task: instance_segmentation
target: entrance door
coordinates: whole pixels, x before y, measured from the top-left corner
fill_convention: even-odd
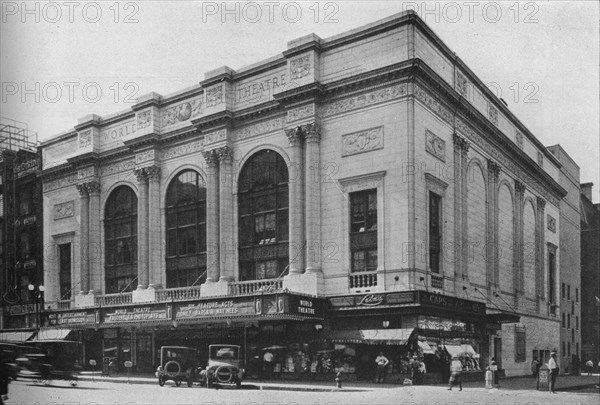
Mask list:
[[[137,339],[136,344],[136,364],[138,372],[153,372],[152,357],[152,337],[150,333],[138,332],[136,336]]]
[[[502,369],[502,339],[495,336],[494,341],[494,355],[496,363],[498,367],[498,369]]]

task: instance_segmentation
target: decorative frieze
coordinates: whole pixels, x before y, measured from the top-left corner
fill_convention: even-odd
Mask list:
[[[311,103],[307,105],[289,110],[287,113],[287,121],[288,123],[308,117],[312,117],[315,113],[315,105]]]
[[[80,180],[87,179],[85,178],[95,177],[97,173],[97,170],[95,166],[91,166],[77,170],[77,179]]]
[[[153,161],[155,158],[155,151],[154,149],[151,149],[144,151],[135,155],[135,164],[138,165],[149,161]]]
[[[515,131],[515,139],[517,146],[521,149],[523,149],[523,135],[520,131],[516,130]]]
[[[432,132],[426,129],[425,136],[425,147],[426,151],[439,159],[445,163],[445,141],[436,135]]]
[[[285,125],[287,119],[283,117],[280,117],[268,120],[267,120],[254,124],[249,125],[235,131],[233,135],[235,139],[240,140],[263,134],[277,130],[281,130]]]
[[[77,174],[73,172],[65,176],[53,179],[53,180],[43,183],[43,191],[46,192],[52,191],[61,188],[65,187],[70,186],[75,183],[77,178]]]
[[[62,203],[54,205],[54,219],[55,221],[61,219],[71,217],[74,215],[74,202],[73,200]]]
[[[334,101],[325,105],[322,111],[322,116],[327,117],[364,107],[396,99],[407,95],[407,83],[401,83],[392,86],[372,91],[356,96]]]
[[[542,153],[539,150],[537,153],[537,164],[541,167],[543,167],[544,162],[544,158]]]
[[[205,144],[207,145],[221,141],[227,140],[226,139],[227,131],[226,129],[222,129],[217,131],[211,132],[205,135]]]
[[[384,147],[384,137],[383,126],[369,129],[344,135],[342,135],[342,157],[348,156],[371,151],[381,149]]]
[[[491,122],[495,125],[497,126],[498,124],[498,112],[497,108],[492,105],[493,104],[488,104],[488,117]]]
[[[310,54],[290,60],[290,75],[291,79],[298,79],[306,76],[310,74],[311,60]]]
[[[152,125],[152,111],[150,110],[146,110],[138,113],[137,114],[137,129],[140,130]]]
[[[548,214],[547,217],[547,229],[553,233],[556,233],[556,219],[552,216]]]
[[[192,153],[201,152],[204,145],[204,138],[196,141],[190,142],[167,149],[163,154],[162,158],[164,160],[185,155]]]
[[[164,128],[200,115],[202,114],[203,106],[201,97],[193,100],[184,102],[165,108],[162,114],[162,127]]]
[[[81,132],[78,134],[79,138],[79,149],[83,149],[92,146],[92,131],[93,130],[89,129],[88,130]]]
[[[468,83],[466,77],[461,73],[457,70],[456,73],[455,83],[455,87],[456,91],[464,97],[466,98],[468,93]]]
[[[134,167],[136,162],[132,159],[131,159],[128,160],[104,166],[101,167],[100,174],[102,176],[108,176],[123,172],[131,171]]]
[[[205,90],[206,94],[206,104],[208,108],[213,107],[222,103],[223,101],[223,84],[219,84],[215,86]]]

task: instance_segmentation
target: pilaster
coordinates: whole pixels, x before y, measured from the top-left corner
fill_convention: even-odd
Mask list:
[[[220,277],[220,251],[219,247],[220,243],[219,198],[219,161],[218,156],[215,150],[202,152],[206,163],[207,201],[206,227],[207,229],[207,277],[206,283],[210,283],[218,281]]]
[[[134,174],[137,179],[139,187],[137,222],[137,234],[138,256],[138,284],[137,289],[143,289],[147,288],[149,279],[148,269],[148,179],[146,170],[142,168],[140,169],[134,169]]]
[[[149,288],[161,288],[162,271],[163,269],[161,257],[161,237],[160,204],[160,178],[161,172],[158,166],[145,167],[148,179],[148,222],[149,268]]]
[[[305,224],[304,217],[304,187],[303,180],[304,176],[303,153],[303,148],[304,132],[300,126],[284,130],[289,142],[290,167],[289,178],[289,229],[290,233],[289,250],[290,274],[302,274],[305,268],[304,264],[305,242],[304,228]]]
[[[95,181],[87,182],[87,186],[89,197],[89,243],[88,247],[89,263],[89,288],[90,292],[95,292],[100,293],[102,290],[102,276],[104,273],[102,267],[102,244],[100,238],[101,233],[100,206],[100,183]]]
[[[89,257],[88,253],[89,245],[89,196],[88,189],[85,183],[81,184],[77,184],[76,187],[80,194],[80,222],[79,233],[80,255],[79,277],[80,281],[80,295],[88,294],[89,288]]]
[[[461,233],[462,236],[461,241],[461,252],[462,276],[463,280],[468,281],[469,275],[469,270],[468,231],[467,209],[468,175],[468,151],[470,147],[470,143],[462,138],[460,156],[460,189]]]
[[[234,280],[234,258],[236,253],[234,244],[233,225],[233,216],[234,212],[233,201],[233,150],[228,144],[215,150],[217,156],[219,161],[219,225],[220,247],[219,251],[220,261],[220,273],[219,280],[227,282]]]
[[[499,265],[498,261],[499,255],[499,248],[497,242],[499,240],[498,231],[499,216],[498,203],[498,185],[500,170],[500,166],[489,158],[487,162],[488,176],[488,199],[487,224],[488,222],[487,233],[488,238],[487,245],[487,264],[488,286],[498,287],[499,283]]]
[[[315,123],[306,124],[305,132],[306,148],[305,181],[305,196],[306,202],[305,217],[306,241],[307,245],[306,254],[306,273],[321,272],[321,196],[320,161],[320,127]]]
[[[546,202],[542,197],[537,197],[536,201],[537,205],[536,236],[536,258],[535,262],[536,274],[536,296],[543,300],[546,296],[545,291],[545,265],[544,267],[545,259],[545,240],[544,236],[545,230],[544,222],[545,216],[545,208]],[[556,266],[557,270],[561,267],[560,266]],[[558,270],[556,276],[558,279]]]

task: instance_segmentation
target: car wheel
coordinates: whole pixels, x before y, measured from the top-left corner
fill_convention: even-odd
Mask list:
[[[181,383],[181,380],[180,379],[176,379],[175,382],[176,386],[179,387],[180,387]]]
[[[161,387],[165,385],[165,381],[164,381],[163,377],[158,377],[158,382],[160,387],[161,385]]]
[[[78,381],[76,380],[71,380],[70,383],[71,386],[74,387],[77,385]]]

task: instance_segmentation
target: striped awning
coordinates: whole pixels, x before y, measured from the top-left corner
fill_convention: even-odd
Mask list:
[[[419,346],[422,350],[424,354],[434,354],[434,352],[430,345],[427,342],[423,341],[418,341],[418,344]]]
[[[70,329],[55,329],[49,328],[47,329],[41,329],[36,336],[32,341],[33,342],[53,341],[60,340],[65,340],[71,331]]]

